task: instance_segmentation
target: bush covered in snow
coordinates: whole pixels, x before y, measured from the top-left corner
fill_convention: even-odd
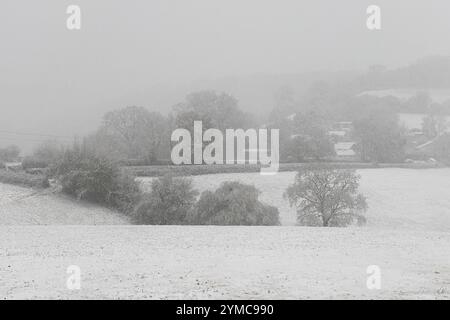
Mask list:
[[[139,187],[133,176],[124,171],[116,164],[107,159],[98,157],[87,151],[75,145],[74,148],[66,151],[62,159],[56,166],[56,175],[61,183],[63,192],[81,199],[105,205],[119,210],[124,213],[128,213],[132,211],[135,203],[140,197]]]
[[[215,192],[207,191],[203,192],[190,219],[191,224],[210,225],[280,225],[278,208],[263,204],[258,199],[260,192],[253,186],[244,184],[237,182],[224,182]]]
[[[15,185],[34,188],[46,188],[50,185],[46,176],[41,174],[30,174],[22,171],[20,172],[16,172],[9,170],[0,169],[0,183],[10,184]]]
[[[170,175],[166,175],[153,181],[151,187],[151,192],[143,196],[143,198],[134,210],[133,219],[136,224],[167,225],[179,225],[187,223],[187,218],[194,206],[198,192],[193,189],[191,180],[186,178],[178,177],[174,177]]]

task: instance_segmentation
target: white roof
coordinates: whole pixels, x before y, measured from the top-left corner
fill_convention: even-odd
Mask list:
[[[290,115],[285,118],[289,120],[294,120],[294,119],[296,115],[296,113],[294,113]]]
[[[336,150],[336,155],[339,156],[354,156],[356,155],[355,151],[351,150]]]
[[[339,131],[335,130],[337,131],[329,131],[328,133],[329,135],[338,136],[344,136],[346,135],[346,131],[341,130]]]
[[[5,162],[4,165],[7,166],[11,167],[16,166],[20,166],[23,164],[20,162]]]
[[[354,142],[339,142],[341,143],[336,143],[334,146],[336,154],[339,156],[355,156],[356,154],[356,152],[352,149],[353,147],[356,143]]]
[[[338,142],[340,143],[336,143],[335,146],[336,149],[350,149],[357,143],[353,142]]]

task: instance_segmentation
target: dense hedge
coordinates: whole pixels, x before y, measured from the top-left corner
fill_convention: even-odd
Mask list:
[[[140,166],[126,167],[135,175],[141,177],[157,177],[169,174],[176,176],[190,176],[212,174],[241,173],[245,173],[260,172],[261,168],[259,165],[178,165],[162,166],[156,165],[154,166]],[[340,169],[359,169],[382,168],[409,168],[413,169],[430,168],[438,167],[443,165],[436,163],[393,163],[389,164],[381,163],[378,164],[374,163],[348,162],[325,162],[319,164],[325,167]],[[282,163],[279,169],[280,172],[295,171],[311,165],[311,163]]]
[[[56,167],[56,176],[61,183],[63,192],[78,198],[108,206],[117,209],[126,214],[130,213],[133,209],[140,196],[139,186],[132,174],[122,169],[115,163],[87,152],[75,149],[66,152],[61,160]]]
[[[51,164],[50,162],[34,157],[28,156],[30,157],[25,157],[22,162],[22,167],[25,169],[39,169],[48,168]]]
[[[8,184],[17,185],[25,187],[40,188],[45,188],[49,186],[48,180],[46,176],[41,174],[29,174],[25,172],[20,172],[8,171],[0,168],[0,183],[4,183]]]

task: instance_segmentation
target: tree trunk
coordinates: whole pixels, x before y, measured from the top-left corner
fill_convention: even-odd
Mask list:
[[[328,227],[328,224],[330,219],[326,219],[324,215],[322,214],[323,227]]]

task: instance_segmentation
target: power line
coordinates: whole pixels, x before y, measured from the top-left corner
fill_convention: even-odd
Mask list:
[[[51,139],[49,138],[55,139],[68,140],[73,141],[73,137],[67,136],[58,135],[54,135],[38,133],[22,132],[14,131],[0,130],[0,134],[1,133],[12,135],[26,136],[37,137],[46,138]]]
[[[14,139],[4,137],[0,137],[0,141],[1,141],[13,144],[16,142],[20,142],[18,143],[25,142],[44,143],[50,140],[42,139],[23,138],[19,138],[12,140]],[[55,142],[58,142],[64,144],[73,142],[73,140],[55,140]]]

